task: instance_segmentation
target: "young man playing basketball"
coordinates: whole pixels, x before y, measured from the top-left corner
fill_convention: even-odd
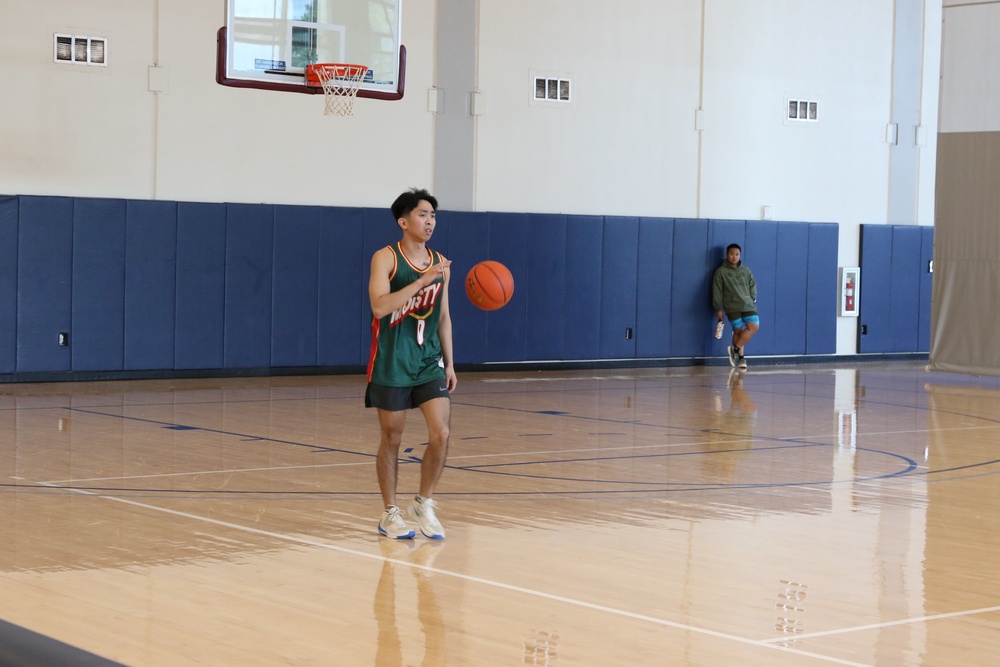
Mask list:
[[[413,538],[416,532],[408,526],[396,502],[398,455],[408,410],[419,407],[427,424],[429,440],[421,466],[419,493],[410,504],[410,512],[422,533],[431,539],[443,539],[445,534],[435,512],[434,490],[445,464],[450,434],[450,393],[458,385],[453,363],[452,328],[448,297],[451,262],[426,246],[435,229],[437,200],[425,190],[412,189],[400,195],[392,205],[392,213],[402,231],[401,240],[376,252],[372,258],[369,291],[372,314],[372,340],[365,405],[377,408],[381,437],[377,458],[377,474],[385,509],[378,525],[379,532],[389,538]]]
[[[740,369],[747,369],[747,364],[744,354],[745,346],[759,329],[759,318],[756,308],[757,289],[754,277],[750,269],[741,263],[741,247],[735,243],[728,245],[726,258],[714,273],[712,287],[712,303],[718,319],[722,323],[724,312],[730,321],[733,332],[733,345],[726,347],[731,365]]]

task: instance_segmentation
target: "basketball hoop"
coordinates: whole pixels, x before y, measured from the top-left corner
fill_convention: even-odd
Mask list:
[[[306,71],[306,81],[307,85],[322,87],[326,101],[324,114],[342,116],[353,115],[353,105],[361,82],[365,76],[368,68],[362,65],[331,63],[319,63],[307,66]]]

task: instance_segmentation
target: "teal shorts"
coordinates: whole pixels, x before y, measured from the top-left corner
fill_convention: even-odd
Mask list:
[[[748,313],[743,313],[739,316],[735,318],[730,318],[731,327],[735,331],[743,329],[747,323],[752,323],[759,326],[759,316],[754,312],[750,312]]]

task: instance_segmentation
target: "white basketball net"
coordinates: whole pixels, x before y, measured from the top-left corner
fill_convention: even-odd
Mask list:
[[[344,116],[353,115],[353,107],[360,84],[367,71],[367,67],[359,65],[333,64],[315,65],[314,71],[323,89],[325,97],[325,115],[331,115]]]

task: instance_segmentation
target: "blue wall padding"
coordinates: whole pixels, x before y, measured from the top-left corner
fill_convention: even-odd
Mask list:
[[[860,336],[859,353],[887,352],[893,348],[890,309],[890,292],[892,281],[892,263],[893,227],[881,225],[861,225],[860,282],[859,308],[860,325],[866,327],[867,333]]]
[[[838,274],[838,261],[837,254],[839,230],[837,225],[828,223],[809,223],[806,313],[806,353],[811,355],[826,354],[834,354],[836,350],[838,294],[836,281],[831,283],[830,277]]]
[[[566,243],[565,249],[567,294],[563,304],[552,304],[553,308],[563,307],[565,348],[566,359],[597,360],[600,356],[600,303],[602,259],[603,219],[597,216],[567,216]],[[529,283],[525,290],[531,290],[535,287]]]
[[[125,343],[124,366],[126,370],[175,369],[174,343],[175,337],[177,247],[177,203],[157,201],[128,201],[126,212],[125,239]]]
[[[225,288],[225,368],[265,368],[271,363],[271,329],[273,262],[274,205],[228,204],[226,225]]]
[[[17,330],[15,325],[17,321],[17,282],[18,260],[18,197],[0,197],[0,324],[0,373],[8,374],[16,371]]]
[[[635,341],[637,358],[660,358],[669,356],[670,349],[672,285],[670,267],[672,263],[674,224],[673,218],[640,218],[638,225],[638,246],[636,280]]]
[[[933,258],[934,236],[934,228],[929,226],[921,226],[921,252],[918,267],[918,273],[920,285],[919,312],[917,320],[918,336],[917,351],[928,352],[930,348],[931,316],[932,306],[931,294],[932,290],[932,274],[930,270],[930,263]]]
[[[370,316],[365,268],[370,262],[370,256],[364,257],[358,250],[364,244],[365,210],[360,208],[326,208],[320,230],[317,363],[321,366],[354,366],[367,363],[368,347],[364,342],[368,340]],[[385,222],[391,224],[391,216],[384,216]],[[361,336],[358,325],[359,321],[363,323]]]
[[[746,236],[747,230],[747,222],[743,220],[731,220],[711,219],[709,223],[709,244],[707,260],[717,267],[726,257],[726,248],[733,243],[740,245],[745,255],[747,248]]]
[[[438,215],[438,224],[442,234],[441,243],[430,245],[454,263],[450,266],[449,302],[453,323],[453,344],[456,361],[462,363],[482,363],[487,361],[488,318],[496,315],[476,308],[465,296],[465,279],[468,272],[475,263],[490,258],[489,236],[489,215],[482,213],[440,211]],[[390,236],[393,243],[401,237],[398,227]]]
[[[279,206],[275,208],[274,231],[274,258],[272,282],[272,324],[270,367],[316,366],[318,335],[319,242],[323,208],[317,207]]]
[[[711,311],[710,294],[712,274],[720,262],[709,249],[709,230],[710,224],[708,220],[677,219],[674,223],[673,255],[670,265],[672,291],[671,306],[671,356],[703,356],[710,343],[707,338],[711,333]]]
[[[757,287],[757,306],[760,328],[748,345],[746,353],[753,356],[775,354],[775,344],[777,337],[777,331],[775,325],[775,315],[778,223],[771,221],[755,221],[747,223],[745,241],[743,251],[747,266],[753,271]],[[724,334],[723,343],[732,337]]]
[[[599,304],[601,320],[599,358],[611,359],[634,358],[636,354],[636,341],[635,336],[637,281],[639,220],[635,217],[604,217],[601,269],[601,287]],[[629,337],[625,336],[629,329]]]
[[[804,354],[806,349],[807,314],[806,310],[809,231],[808,226],[800,224],[779,224],[777,232],[777,244],[775,260],[775,295],[773,304],[776,339],[774,352],[777,354],[798,355]],[[835,286],[837,277],[831,276],[831,285]]]
[[[72,259],[74,198],[23,196],[19,198],[17,252],[17,320],[2,324],[17,331],[17,372],[42,372],[69,371],[71,366],[72,335],[69,346],[57,347],[58,332],[71,332],[72,274]]]
[[[529,214],[519,213],[489,213],[488,217],[489,223],[489,256],[473,255],[472,260],[460,275],[464,277],[471,265],[486,258],[505,264],[514,277],[516,286],[519,277],[534,289],[542,289],[543,285],[535,282],[535,276],[526,276]],[[525,293],[515,289],[512,299],[502,310],[493,312],[492,316],[488,317],[486,354],[489,361],[523,361],[526,357],[526,306]]]
[[[561,306],[572,292],[568,286],[566,247],[567,243],[567,224],[565,215],[547,215],[535,214],[530,216],[528,226],[527,256],[524,275],[515,280],[515,294],[523,296],[527,322],[531,323],[526,329],[526,360],[564,359],[565,355],[565,345],[564,334],[566,330],[565,309]],[[526,291],[529,281],[533,288]]]
[[[168,202],[24,196],[0,199],[0,373],[365,366],[370,348],[370,308],[367,291],[372,253],[400,238],[399,226],[385,209]],[[456,364],[500,362],[723,356],[729,333],[720,342],[712,338],[711,277],[731,241],[742,244],[744,261],[756,274],[761,328],[748,351],[752,355],[835,354],[838,297],[837,224],[439,211],[437,229],[429,245],[453,261],[450,299]],[[870,333],[861,339],[861,352],[912,352],[929,345],[930,275],[926,270],[933,248],[933,228],[862,226],[862,319]],[[514,296],[505,309],[480,311],[466,298],[464,282],[470,267],[487,258],[505,263],[515,278]],[[58,332],[70,332],[70,347],[58,347]]]
[[[862,225],[860,254],[861,288],[859,297],[860,323],[867,327],[867,335],[860,335],[859,351],[863,353],[928,352],[930,345],[931,285],[932,275],[928,269],[933,255],[934,227],[905,225]]]
[[[121,200],[93,199],[78,199],[74,204],[72,274],[72,371],[122,370],[124,366],[125,279],[125,243],[126,203]]]
[[[919,327],[914,324],[919,320],[920,302],[920,277],[917,273],[922,243],[922,231],[920,227],[914,226],[904,227],[898,226],[893,228],[891,280],[889,290],[890,342],[890,351],[895,352],[918,349],[919,343]]]
[[[177,368],[194,369],[212,369],[225,367],[225,299],[226,277],[225,267],[226,247],[226,205],[219,203],[179,203],[177,214],[177,259],[175,343],[175,364]]]

